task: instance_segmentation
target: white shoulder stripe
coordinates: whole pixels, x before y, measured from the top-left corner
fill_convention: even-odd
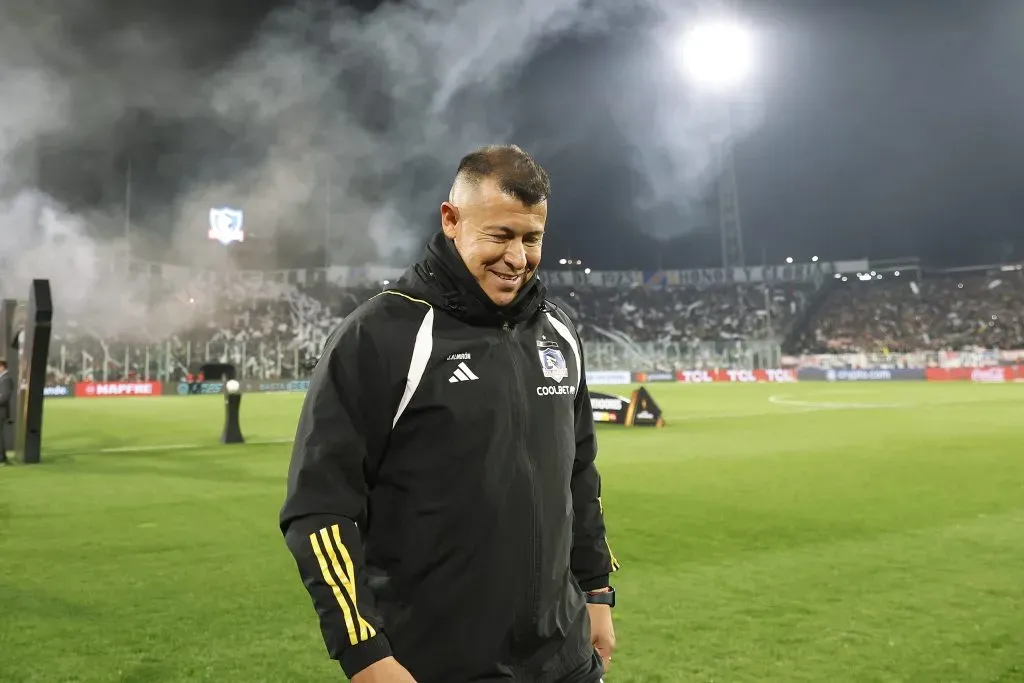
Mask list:
[[[393,421],[393,428],[409,404],[423,376],[432,351],[433,339],[433,328],[434,310],[431,306],[427,311],[417,333],[412,354],[404,392]]]
[[[550,322],[560,336],[562,336],[571,348],[573,353],[577,371],[576,381],[575,386],[578,391],[582,375],[580,352],[575,338],[569,328],[555,316],[548,312],[546,314]]]

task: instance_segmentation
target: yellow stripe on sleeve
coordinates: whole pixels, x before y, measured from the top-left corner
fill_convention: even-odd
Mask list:
[[[325,582],[331,587],[345,620],[351,645],[356,645],[359,641],[350,608],[343,595],[329,568],[315,532],[309,536],[311,545],[316,556]],[[333,556],[333,552],[327,547],[337,571],[337,561]]]
[[[348,593],[355,611],[360,627],[361,638],[365,640],[376,635],[375,629],[358,613],[357,590],[357,582],[354,573],[354,566],[347,548],[341,541],[339,525],[335,524],[331,528],[334,542],[344,564],[345,574],[342,578],[342,584]]]

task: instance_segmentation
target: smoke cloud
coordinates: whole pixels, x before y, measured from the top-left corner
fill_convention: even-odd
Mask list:
[[[220,17],[178,18],[145,3],[125,3],[116,14],[99,1],[40,0],[0,7],[0,273],[6,296],[22,296],[31,277],[50,277],[60,318],[81,324],[96,315],[108,336],[145,329],[157,337],[187,327],[198,317],[186,294],[196,283],[174,283],[162,301],[122,268],[129,251],[134,258],[230,269],[229,251],[206,239],[209,208],[224,205],[244,209],[249,242],[268,240],[293,255],[314,254],[328,245],[333,264],[406,264],[435,226],[423,220],[445,194],[457,157],[477,145],[509,140],[517,124],[506,108],[505,89],[543,48],[558,36],[604,34],[642,8],[675,22],[668,0],[523,0],[517,2],[438,0],[385,4],[368,14],[312,2],[273,11],[255,27],[232,25]],[[665,135],[656,151],[637,138],[634,165],[649,182],[648,204],[672,202],[682,176],[688,186],[705,185],[720,136],[711,120],[696,111],[680,134]],[[681,131],[678,109],[669,101],[653,112],[631,111],[627,101],[608,102],[623,131],[637,131],[637,117],[662,130]]]

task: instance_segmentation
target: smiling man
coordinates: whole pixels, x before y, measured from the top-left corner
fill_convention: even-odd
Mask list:
[[[539,266],[547,214],[547,194],[550,190],[546,173],[515,148],[487,149],[468,156],[462,161],[447,202],[441,205],[441,223],[444,236],[453,242],[456,251],[484,294],[496,306],[505,307],[510,305],[524,285],[530,282]],[[496,176],[496,165],[499,161],[505,163],[504,177]]]
[[[315,370],[299,421],[280,524],[317,612],[328,651],[355,683],[597,683],[610,663],[614,642],[611,612],[615,597],[608,575],[618,568],[606,541],[593,421],[580,340],[568,317],[548,300],[538,278],[550,186],[547,173],[517,146],[490,146],[468,154],[460,163],[448,200],[441,205],[441,230],[431,239],[425,255],[394,286],[357,309],[331,337]]]

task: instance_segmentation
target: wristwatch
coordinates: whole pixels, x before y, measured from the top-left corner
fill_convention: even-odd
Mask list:
[[[607,591],[593,592],[588,592],[586,595],[586,600],[588,604],[592,604],[607,605],[611,607],[615,607],[615,592],[614,588],[609,587]]]

